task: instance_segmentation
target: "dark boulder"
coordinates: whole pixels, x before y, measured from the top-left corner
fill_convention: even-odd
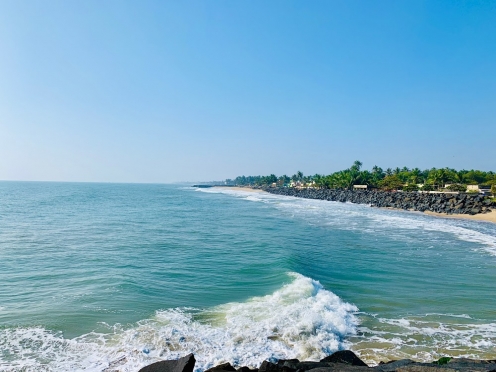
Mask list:
[[[278,365],[268,361],[263,361],[259,369],[259,372],[276,372],[279,370]]]
[[[367,364],[366,364],[351,351],[349,350],[341,350],[343,351],[338,351],[325,358],[321,360],[321,362],[330,363],[339,363],[351,365],[356,366],[366,366],[367,368]]]
[[[190,354],[186,356],[177,360],[170,360],[160,361],[147,366],[140,369],[139,372],[193,372],[194,367],[196,361],[193,354]]]
[[[279,367],[288,366],[293,366],[301,362],[297,359],[281,359],[279,360],[278,360],[277,364]]]
[[[235,371],[240,372],[258,372],[258,369],[251,369],[248,367],[244,366],[239,368]]]
[[[301,372],[306,371],[313,370],[317,368],[324,368],[328,367],[328,363],[322,362],[304,361],[299,363],[293,368]]]
[[[466,358],[452,358],[447,362],[446,366],[453,369],[462,371],[464,370],[473,372],[480,371],[485,371],[496,370],[496,366],[493,361],[487,360],[477,360]]]
[[[398,360],[389,362],[384,364],[379,364],[375,369],[379,371],[386,372],[392,372],[396,371],[399,367],[402,367],[415,363],[413,360],[407,359],[401,359],[403,360]]]
[[[296,371],[298,368],[298,364],[301,362],[297,359],[280,359],[282,360],[278,360],[277,365],[279,369],[284,371],[287,372],[291,372],[292,370]]]
[[[205,372],[220,372],[222,371],[233,372],[237,370],[229,363],[224,363],[211,368],[206,370]]]
[[[414,363],[416,364],[412,364],[397,368],[395,372],[460,372],[456,370],[445,366],[441,366],[433,364],[421,363]],[[475,371],[471,371],[469,372],[473,372]]]
[[[338,363],[329,363],[328,362],[327,367],[321,367],[314,369],[311,370],[311,372],[373,372],[373,369],[369,367],[359,366],[355,366],[346,364]]]

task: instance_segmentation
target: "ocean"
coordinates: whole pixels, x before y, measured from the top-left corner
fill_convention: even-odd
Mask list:
[[[228,189],[197,189],[183,185],[12,182],[0,182],[0,371],[133,371],[162,359],[174,359],[194,352],[198,372],[223,362],[256,367],[265,359],[296,358],[315,361],[339,349],[351,349],[369,364],[401,358],[429,361],[447,355],[496,360],[496,225],[484,222],[437,218],[419,213],[377,209],[364,205],[303,199]]]

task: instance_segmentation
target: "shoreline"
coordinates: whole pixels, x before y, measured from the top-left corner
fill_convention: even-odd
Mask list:
[[[424,213],[431,216],[444,218],[457,219],[464,219],[476,221],[488,222],[495,223],[496,225],[496,210],[492,210],[491,212],[483,214],[470,215],[462,214],[447,214],[439,213],[428,211],[422,212]]]
[[[413,210],[405,210],[396,208],[388,207],[376,207],[374,208],[406,212],[418,214],[423,214],[428,215],[433,217],[453,219],[470,220],[482,222],[488,222],[496,224],[496,210],[492,210],[491,212],[483,214],[472,215],[462,214],[450,214],[427,211],[422,212]]]
[[[400,211],[412,212],[424,214],[435,217],[452,219],[473,220],[471,221],[487,222],[496,224],[496,210],[492,210],[491,212],[487,213],[482,213],[473,215],[465,214],[452,214],[440,213],[429,211],[420,212],[420,211],[409,210],[405,210],[397,208],[385,207],[376,207],[382,209],[386,209]],[[216,188],[227,190],[234,190],[250,192],[259,193],[270,193],[266,191],[261,189],[256,189],[249,187],[242,187],[234,186],[230,187],[220,186],[213,186]]]
[[[267,191],[260,189],[255,189],[250,187],[226,186],[214,186],[212,187],[218,189],[229,190],[244,191],[258,193],[267,193]]]

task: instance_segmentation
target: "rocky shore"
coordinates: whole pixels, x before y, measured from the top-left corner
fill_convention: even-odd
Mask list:
[[[270,362],[265,360],[258,368],[252,369],[245,366],[235,368],[229,363],[225,363],[209,369],[204,372],[304,372],[308,371],[315,372],[336,372],[340,371],[345,372],[496,372],[496,360],[477,360],[462,358],[452,358],[446,357],[430,363],[421,363],[408,359],[399,360],[382,363],[374,367],[370,367],[366,364],[351,351],[346,350],[336,352],[329,356],[319,361],[300,361],[297,359],[281,360]],[[140,369],[139,372],[193,372],[196,361],[193,354],[190,354],[178,360],[169,360],[157,362]]]
[[[310,188],[306,189],[288,188],[267,187],[262,190],[273,194],[298,197],[303,198],[353,203],[366,204],[376,207],[391,208],[423,212],[427,211],[431,212],[447,214],[459,214],[474,215],[484,213],[489,213],[492,209],[496,209],[496,203],[489,198],[478,194],[461,193],[457,194],[437,193],[401,192],[374,191],[358,190],[346,190],[314,189]]]

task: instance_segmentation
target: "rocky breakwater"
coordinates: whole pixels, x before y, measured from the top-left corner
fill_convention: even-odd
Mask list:
[[[449,214],[466,214],[473,215],[481,213],[489,213],[492,209],[496,209],[496,203],[489,198],[482,195],[465,193],[454,194],[444,193],[397,192],[356,190],[338,190],[310,188],[306,189],[268,187],[263,190],[273,194],[313,199],[364,204],[368,204],[374,207],[392,208],[399,209],[424,212],[426,211]]]
[[[245,366],[235,368],[228,362],[206,370],[205,372],[326,372],[446,372],[496,372],[496,360],[489,360],[485,361],[462,358],[453,358],[445,357],[431,363],[421,363],[408,359],[398,360],[380,364],[376,366],[370,367],[366,364],[351,351],[346,350],[337,352],[319,361],[301,361],[295,359],[272,361],[273,362],[265,361],[258,367],[253,369]],[[139,372],[193,372],[195,365],[195,359],[192,353],[178,360],[167,360],[154,363],[139,370]]]

